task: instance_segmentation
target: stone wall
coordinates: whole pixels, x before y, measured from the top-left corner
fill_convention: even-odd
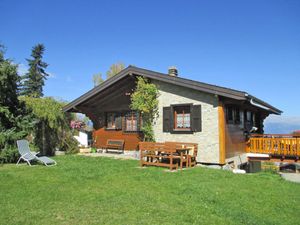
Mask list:
[[[198,154],[197,161],[203,163],[219,163],[219,141],[218,118],[218,100],[217,96],[210,94],[174,85],[158,81],[153,80],[152,82],[157,85],[160,94],[159,99],[159,117],[155,120],[154,131],[156,141],[161,142],[168,141],[189,142],[198,143]],[[172,104],[186,104],[192,103],[202,106],[202,131],[191,134],[174,134],[163,132],[163,123],[162,112],[163,108],[171,105]]]

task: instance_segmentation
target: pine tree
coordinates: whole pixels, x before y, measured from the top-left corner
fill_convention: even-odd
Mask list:
[[[47,68],[48,64],[42,61],[43,56],[45,49],[44,45],[42,44],[38,44],[32,48],[32,52],[31,55],[32,59],[27,59],[29,67],[29,71],[24,75],[22,80],[23,86],[22,85],[21,95],[31,96],[32,97],[42,97],[43,95],[43,88],[45,80],[46,80],[48,75],[45,71],[46,67]]]

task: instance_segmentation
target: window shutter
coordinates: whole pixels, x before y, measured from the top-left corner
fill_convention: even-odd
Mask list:
[[[121,130],[122,128],[122,117],[123,116],[119,115],[116,117],[115,124],[115,129],[117,130]]]
[[[171,107],[163,107],[163,132],[170,132],[171,130]]]
[[[195,106],[191,106],[192,124],[192,131],[197,132],[201,132],[202,130],[202,120],[201,105],[193,105]]]

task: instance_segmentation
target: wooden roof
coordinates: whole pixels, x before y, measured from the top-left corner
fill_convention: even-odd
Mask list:
[[[62,109],[67,112],[77,112],[76,107],[81,104],[92,98],[96,95],[119,81],[127,76],[143,76],[150,79],[157,80],[168,83],[192,89],[216,95],[237,100],[245,101],[249,101],[251,100],[258,104],[264,106],[262,107],[268,108],[270,113],[278,114],[282,114],[282,111],[267,103],[245,92],[218,86],[196,81],[174,76],[170,76],[167,74],[161,73],[140,68],[133,66],[129,66],[123,70],[113,77],[105,81],[101,84],[71,102]]]

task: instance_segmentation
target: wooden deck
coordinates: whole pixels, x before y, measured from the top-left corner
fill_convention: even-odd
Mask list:
[[[286,161],[290,160],[295,161],[299,160],[300,154],[300,136],[287,135],[281,134],[265,134],[263,135],[255,135],[251,136],[247,144],[246,151],[247,153],[264,154],[269,155],[269,159],[278,159],[281,161]]]

